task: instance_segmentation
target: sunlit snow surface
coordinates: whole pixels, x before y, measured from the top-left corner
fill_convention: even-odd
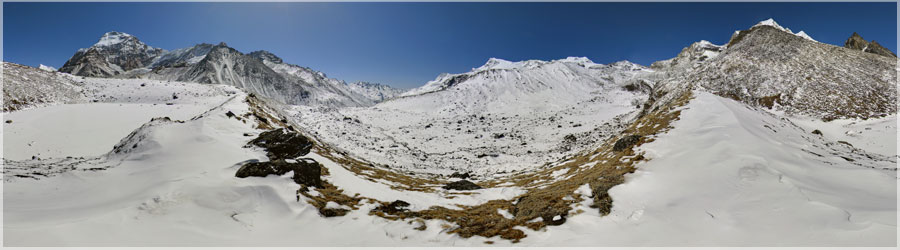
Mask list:
[[[602,246],[735,245],[774,246],[895,245],[896,225],[895,172],[856,166],[828,153],[843,150],[824,145],[828,142],[765,112],[711,94],[697,93],[670,131],[638,149],[651,160],[638,166],[638,172],[627,176],[627,181],[609,191],[616,203],[611,214],[604,217],[581,203],[584,213],[570,217],[565,224],[536,232],[522,228],[529,236],[515,246],[548,245]],[[4,182],[4,237],[8,246],[429,246],[459,246],[482,245],[489,239],[496,245],[512,245],[509,241],[476,237],[465,239],[444,232],[441,221],[426,221],[427,231],[417,231],[409,222],[388,220],[366,215],[375,205],[367,204],[343,217],[324,218],[307,202],[297,202],[296,186],[287,175],[240,179],[232,177],[243,161],[265,158],[262,151],[241,147],[250,139],[242,133],[259,133],[250,125],[224,115],[227,110],[240,114],[249,111],[241,92],[233,98],[212,98],[204,105],[210,112],[186,109],[159,111],[175,118],[206,114],[195,120],[151,126],[141,133],[149,135],[135,153],[105,162],[115,166],[103,171],[71,171],[38,180],[19,178]],[[350,193],[387,200],[403,199],[415,204],[413,210],[432,205],[473,204],[491,199],[509,199],[523,192],[515,188],[496,188],[449,200],[434,194],[397,191],[357,176],[321,156],[309,154],[330,170],[326,179]],[[61,116],[56,123],[36,123],[34,130],[55,130],[77,121],[77,116]],[[893,162],[867,161],[873,167],[896,168]],[[22,137],[7,137],[3,143],[21,143]],[[51,111],[58,106],[24,111],[38,113]],[[584,186],[575,195],[590,196],[590,189]],[[206,97],[184,97],[183,101],[198,101]],[[138,113],[141,106],[122,105]],[[806,150],[829,157],[818,157],[802,150]],[[897,136],[885,132],[877,136]]]
[[[632,246],[890,246],[896,245],[896,172],[859,167],[837,157],[822,158],[803,151],[809,150],[825,155],[829,151],[812,147],[823,144],[822,140],[777,118],[749,108],[735,101],[705,93],[700,93],[684,110],[671,131],[659,136],[657,140],[641,147],[651,161],[639,165],[636,173],[626,176],[626,182],[611,189],[610,194],[615,202],[612,213],[604,218],[592,212],[571,217],[564,225],[548,228],[546,233],[531,234],[523,240],[524,244],[547,245],[561,244],[587,246],[605,245]],[[875,162],[875,166],[896,169],[895,162]],[[896,132],[882,134],[897,139]],[[775,128],[775,133],[764,125]]]

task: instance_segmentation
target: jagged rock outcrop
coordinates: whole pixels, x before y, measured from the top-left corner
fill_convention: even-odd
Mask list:
[[[248,54],[248,55],[261,61],[269,61],[275,63],[279,63],[277,64],[283,63],[283,60],[279,57],[275,55],[270,52],[263,50],[258,50],[260,51],[255,51]]]
[[[285,159],[291,159],[308,154],[313,146],[313,142],[308,138],[296,132],[283,129],[276,129],[261,133],[258,137],[248,142],[248,146],[256,146],[262,148],[267,152],[267,156],[270,160]]]
[[[844,47],[856,50],[860,50],[866,52],[880,55],[885,56],[894,57],[898,57],[888,49],[883,47],[874,40],[868,42],[859,35],[858,33],[854,32],[847,40],[844,45]]]
[[[319,163],[312,159],[303,158],[295,162],[288,162],[284,160],[271,161],[267,162],[252,162],[242,165],[235,174],[236,178],[257,177],[265,177],[269,175],[283,175],[289,172],[293,172],[292,178],[295,183],[311,187],[322,187],[321,172],[322,167]]]

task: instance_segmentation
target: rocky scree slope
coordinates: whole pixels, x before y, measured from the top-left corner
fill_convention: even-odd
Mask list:
[[[696,63],[690,68],[671,68],[661,71],[651,99],[659,99],[668,92],[689,89],[695,86],[716,94],[754,105],[782,111],[794,115],[804,115],[829,120],[841,118],[863,118],[880,117],[896,113],[896,73],[897,61],[893,58],[811,41],[786,31],[776,25],[758,25],[746,30],[736,32],[729,42],[719,54],[703,63]],[[690,57],[690,53],[683,53],[677,57]]]
[[[52,72],[31,67],[7,62],[2,62],[3,100],[3,112],[7,112],[35,107],[43,105],[79,102],[85,101],[87,98],[83,92],[82,84],[69,75]]]

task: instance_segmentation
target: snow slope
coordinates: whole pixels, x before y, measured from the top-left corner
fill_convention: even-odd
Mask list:
[[[98,101],[53,106],[19,111],[3,114],[4,119],[14,121],[4,126],[4,149],[2,157],[9,160],[21,160],[30,159],[34,156],[39,158],[72,157],[86,157],[99,155],[110,150],[114,144],[137,127],[155,117],[168,117],[179,120],[185,120],[220,103],[227,98],[229,93],[235,93],[239,91],[232,87],[217,85],[205,85],[175,82],[175,83],[138,79],[117,80],[97,78],[86,78],[82,84],[83,88],[82,92],[88,95],[87,99]],[[173,95],[180,97],[173,100]]]
[[[243,135],[261,133],[254,125],[226,116],[228,110],[240,115],[250,111],[243,92],[239,92],[230,97],[223,94],[205,110],[187,112],[183,110],[169,112],[167,116],[195,116],[182,122],[157,119],[135,127],[134,137],[124,137],[120,145],[137,145],[117,153],[113,151],[84,162],[76,162],[71,170],[36,179],[15,177],[7,161],[4,188],[4,235],[6,246],[325,246],[466,245],[481,244],[482,238],[462,239],[458,236],[444,233],[439,221],[427,221],[428,230],[416,231],[408,222],[394,221],[366,215],[376,205],[368,204],[343,217],[325,218],[309,203],[297,200],[296,191],[299,187],[287,175],[239,179],[233,176],[242,163],[258,160],[266,160],[265,153],[257,149],[242,147],[252,138]],[[396,191],[383,184],[366,180],[349,172],[341,166],[313,153],[308,156],[321,161],[331,174],[325,178],[349,192],[357,192],[386,199],[408,199],[421,209],[431,205],[476,204],[491,199],[507,199],[523,192],[515,188],[497,188],[478,191],[477,195],[442,199],[442,194]],[[35,124],[35,130],[55,130],[61,124],[77,122],[80,118],[73,116],[54,117],[58,123]],[[95,130],[92,135],[103,137],[119,133],[112,130]],[[28,138],[6,138],[5,142],[16,144]],[[48,107],[29,110],[33,114],[52,111]],[[229,86],[192,84],[188,86],[200,88]],[[24,161],[50,163],[58,159],[40,159]],[[124,105],[131,112],[143,111],[136,106]],[[178,99],[205,99],[190,94]],[[96,171],[90,168],[108,166],[104,170]],[[57,137],[55,143],[66,139]],[[127,93],[119,90],[108,93]],[[497,242],[506,246],[510,242]]]
[[[616,202],[610,215],[601,217],[585,203],[575,206],[586,212],[571,215],[565,224],[538,231],[520,228],[530,235],[514,246],[888,246],[896,243],[896,159],[874,155],[872,161],[842,144],[830,142],[765,111],[707,93],[699,92],[684,110],[672,130],[638,149],[651,159],[609,192]],[[247,113],[249,108],[241,92],[184,123],[165,121],[151,122],[135,131],[144,136],[133,151],[102,156],[95,165],[115,165],[103,171],[74,170],[37,180],[25,178],[9,180],[4,184],[4,234],[7,246],[439,246],[483,246],[488,239],[503,247],[513,244],[508,241],[477,236],[465,239],[443,231],[440,220],[426,220],[427,230],[417,231],[408,221],[391,221],[366,214],[376,205],[367,204],[343,217],[323,218],[313,206],[296,200],[297,185],[287,175],[239,179],[232,176],[243,162],[266,159],[261,150],[242,147],[250,138],[242,134],[260,132],[251,125],[226,116],[224,112]],[[413,211],[433,205],[476,204],[492,199],[508,199],[523,193],[514,187],[485,189],[449,200],[441,194],[394,190],[381,183],[370,181],[315,153],[308,154],[330,170],[326,179],[348,193],[385,200],[402,199],[411,202]],[[585,186],[576,195],[591,195]],[[853,163],[840,156],[855,158]]]
[[[832,154],[852,155],[851,150],[837,143],[829,142],[766,112],[709,93],[697,92],[695,98],[683,110],[673,129],[640,148],[651,160],[640,165],[638,171],[628,176],[626,182],[611,189],[610,194],[616,202],[610,215],[601,218],[593,211],[573,216],[565,224],[525,238],[522,243],[529,245],[631,246],[895,246],[897,238],[896,157],[875,156],[878,160],[865,160],[862,167]]]

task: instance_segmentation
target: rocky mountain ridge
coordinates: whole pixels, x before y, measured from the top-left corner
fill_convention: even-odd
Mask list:
[[[325,74],[305,67],[284,63],[282,59],[267,51],[257,51],[245,54],[223,43],[215,45],[203,43],[190,47],[169,51],[151,47],[129,34],[113,31],[103,35],[99,41],[90,48],[81,49],[58,71],[80,76],[128,78],[139,78],[233,85],[286,104],[338,107],[355,106],[371,106],[378,102],[392,98],[402,91],[383,84],[354,84],[331,78],[327,78]]]
[[[731,39],[716,56],[700,60],[694,49],[687,49],[670,61],[691,61],[692,67],[684,68],[664,68],[665,61],[658,64],[659,74],[655,75],[654,99],[665,99],[665,94],[697,88],[701,88],[718,95],[738,100],[753,105],[796,115],[810,116],[826,120],[845,118],[864,118],[880,117],[896,113],[896,71],[897,63],[896,59],[852,49],[816,42],[797,35],[771,21],[767,20],[748,29],[735,32]]]

